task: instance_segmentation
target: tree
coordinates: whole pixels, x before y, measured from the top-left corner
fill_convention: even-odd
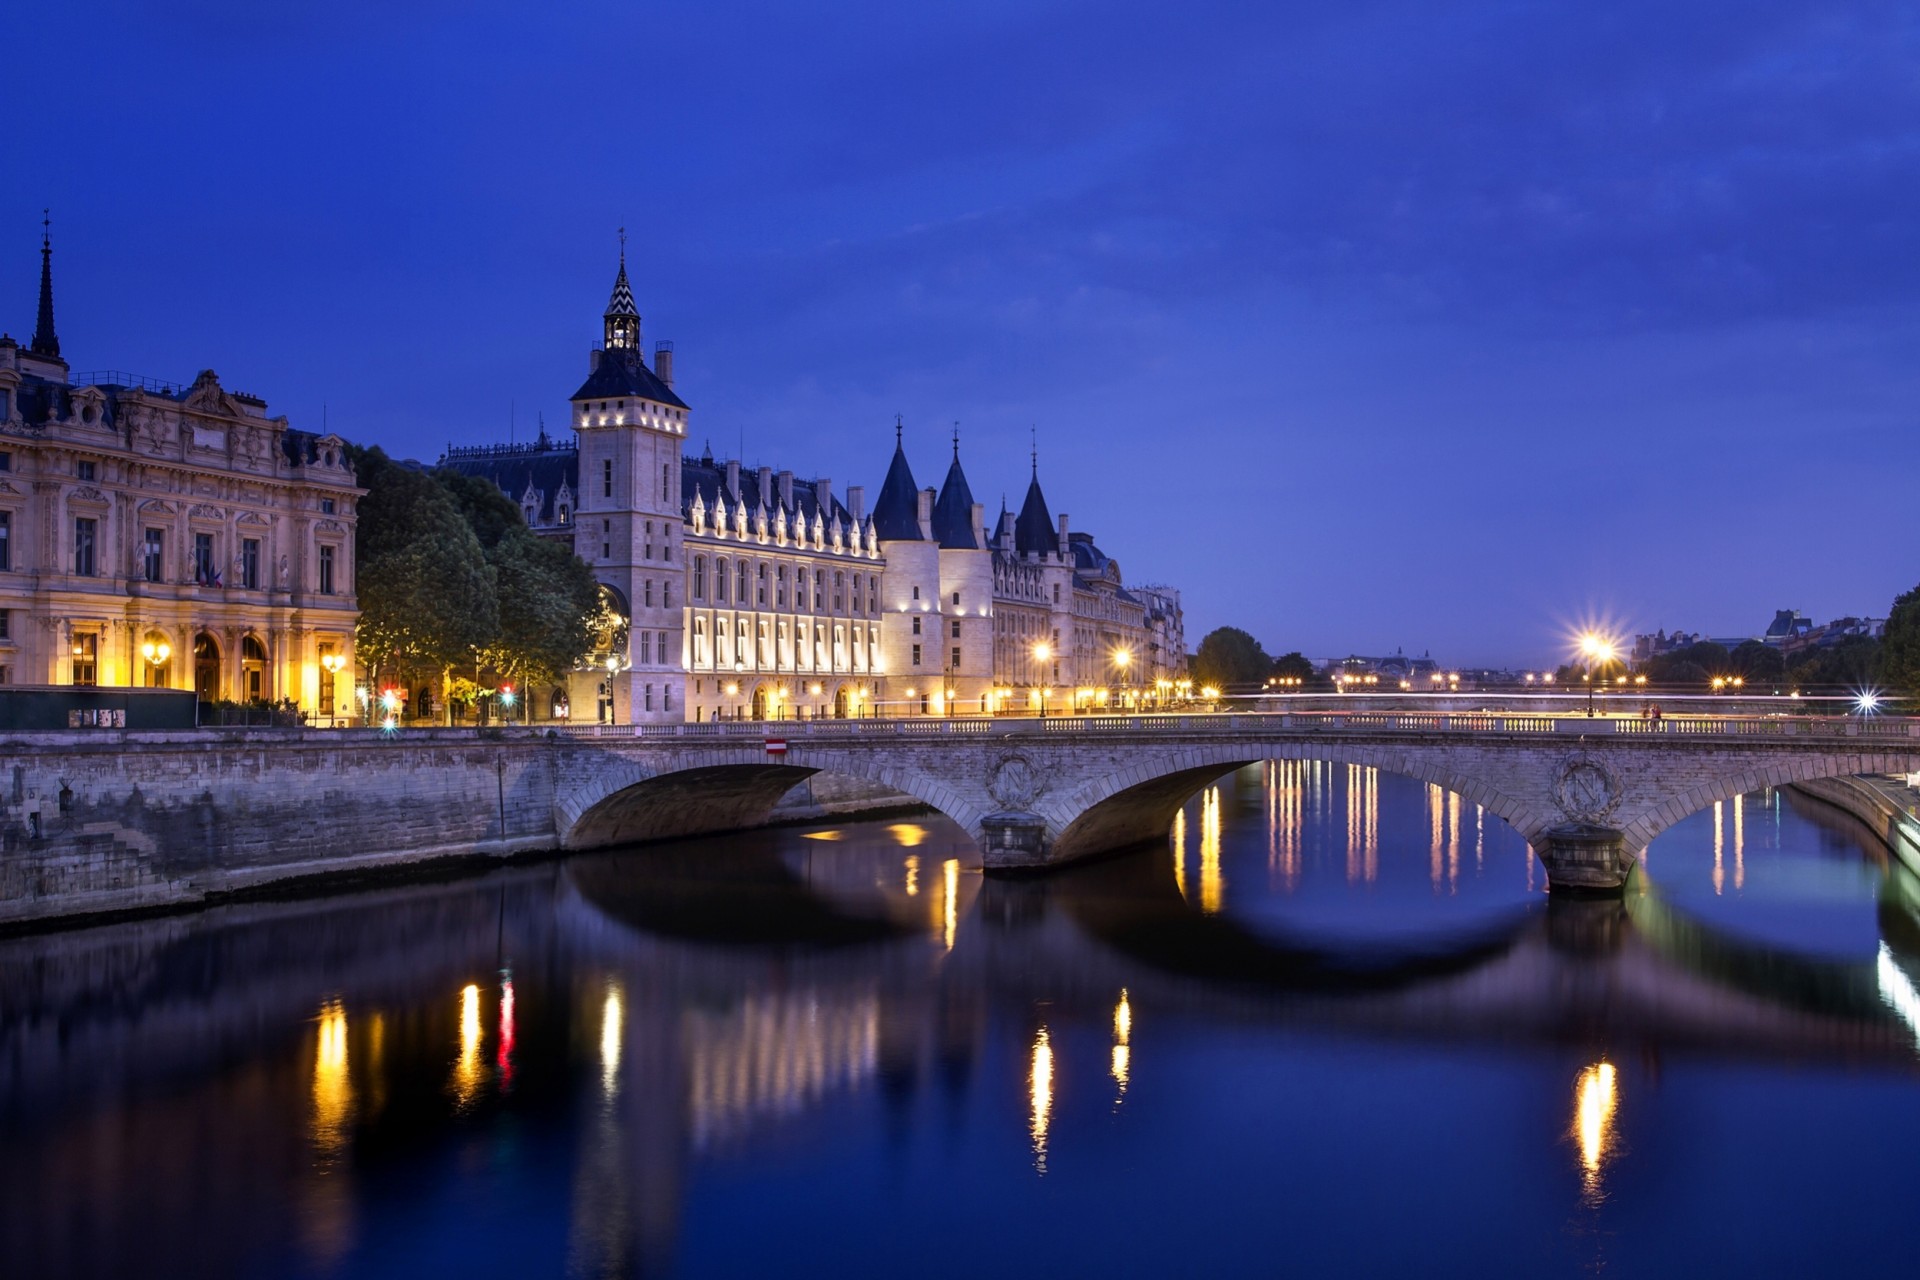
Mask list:
[[[1643,664],[1642,672],[1652,684],[1673,687],[1708,684],[1713,676],[1730,674],[1732,667],[1731,655],[1725,647],[1708,641],[1702,641],[1693,645],[1651,658]]]
[[[1909,697],[1920,696],[1920,586],[1895,597],[1885,627],[1880,656],[1882,676],[1893,690]]]
[[[1729,657],[1731,671],[1742,678],[1748,686],[1779,684],[1786,676],[1786,662],[1780,651],[1758,640],[1746,640],[1733,649]]]
[[[560,678],[593,645],[589,625],[599,608],[598,585],[586,563],[562,545],[540,538],[522,524],[506,529],[487,555],[496,575],[498,635],[484,650],[483,659],[500,674],[522,684]]]
[[[1271,675],[1275,678],[1296,679],[1305,682],[1311,681],[1316,675],[1316,669],[1313,663],[1298,651],[1293,651],[1276,658],[1272,664]]]
[[[452,496],[430,476],[416,469],[397,465],[376,448],[355,454],[358,483],[368,491],[358,507],[356,588],[362,615],[356,629],[356,646],[370,669],[397,668],[437,674],[445,696],[453,669],[472,664],[477,650],[495,640],[499,627],[495,572]]]
[[[1273,667],[1272,660],[1249,632],[1233,627],[1221,627],[1208,634],[1202,641],[1193,661],[1193,677],[1197,684],[1225,689],[1237,685],[1260,685]]]

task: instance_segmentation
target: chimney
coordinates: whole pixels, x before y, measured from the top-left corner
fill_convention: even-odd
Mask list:
[[[791,509],[793,505],[793,473],[788,470],[782,470],[778,475],[778,483],[779,503],[782,509]]]
[[[1061,513],[1058,518],[1058,546],[1061,555],[1066,556],[1069,550],[1069,534],[1068,517],[1066,513]]]
[[[990,546],[986,535],[985,516],[985,508],[983,504],[974,503],[971,510],[971,517],[975,543],[983,548]]]
[[[655,352],[654,371],[659,380],[669,389],[673,388],[674,345],[671,341],[662,340],[655,343]]]
[[[757,499],[760,506],[770,509],[773,505],[772,482],[772,471],[770,467],[762,466],[757,469]]]
[[[850,486],[846,496],[846,502],[851,513],[856,527],[864,522],[866,515],[865,505],[864,486]]]
[[[814,480],[814,487],[823,518],[831,522],[834,513],[832,487],[832,483],[829,478],[821,477]]]
[[[599,348],[595,348],[590,351],[590,374],[597,371],[603,356],[603,351]]]
[[[936,499],[936,491],[930,487],[919,491],[917,505],[917,522],[923,539],[931,541],[933,537],[931,525],[932,510]]]
[[[740,497],[740,463],[738,459],[729,459],[726,465],[726,483],[727,491],[737,504]]]

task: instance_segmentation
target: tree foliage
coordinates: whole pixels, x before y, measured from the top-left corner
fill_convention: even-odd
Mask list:
[[[1260,685],[1272,670],[1273,662],[1252,635],[1238,628],[1222,627],[1211,632],[1202,640],[1191,667],[1196,684],[1214,686],[1224,689],[1238,685]]]
[[[484,676],[524,683],[561,677],[590,647],[589,623],[599,609],[597,586],[588,567],[567,547],[540,538],[528,529],[518,507],[490,481],[447,470],[428,471],[391,460],[378,447],[353,451],[356,475],[367,492],[359,506],[357,587],[362,614],[355,639],[368,666],[397,673],[436,674],[447,696],[482,697],[492,686]]]
[[[1730,673],[1741,677],[1749,687],[1766,684],[1771,686],[1785,680],[1787,664],[1780,650],[1756,639],[1744,641],[1733,649],[1729,655]]]
[[[1880,653],[1880,674],[1892,690],[1911,698],[1920,697],[1920,586],[1896,597],[1889,612]]]
[[[1287,678],[1298,679],[1304,682],[1313,680],[1316,674],[1316,669],[1313,663],[1298,651],[1292,651],[1277,658],[1273,662],[1270,674],[1275,678]]]
[[[1713,677],[1734,674],[1731,655],[1724,646],[1708,641],[1704,641],[1648,659],[1643,665],[1641,673],[1646,675],[1651,684],[1670,687],[1708,685]]]

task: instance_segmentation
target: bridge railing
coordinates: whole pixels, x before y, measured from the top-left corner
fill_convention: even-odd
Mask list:
[[[753,740],[772,739],[877,739],[1043,735],[1047,736],[1264,734],[1278,732],[1537,736],[1541,735],[1705,738],[1920,739],[1920,717],[1667,717],[1663,718],[1509,715],[1496,713],[1292,712],[1219,713],[1026,717],[924,717],[897,719],[839,719],[558,726],[555,731],[569,737]]]

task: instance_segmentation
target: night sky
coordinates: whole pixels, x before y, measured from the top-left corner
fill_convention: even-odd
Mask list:
[[[1117,556],[1128,578],[1182,587],[1191,642],[1221,623],[1247,626],[1274,652],[1430,651],[1449,664],[1557,662],[1577,621],[1754,635],[1777,607],[1878,616],[1920,577],[1911,513],[1920,394],[1920,12],[1913,4],[1519,3],[821,5],[190,0],[117,4],[66,0],[11,17],[0,191],[0,326],[24,341],[32,327],[42,205],[53,209],[59,337],[76,371],[113,368],[184,382],[205,366],[294,420],[419,457],[560,422],[598,336],[623,224],[647,341],[675,339],[678,390],[694,407],[689,446],[877,489],[900,413],[919,482],[939,484],[954,422],[976,496],[1019,506],[1033,427],[1049,499]]]

